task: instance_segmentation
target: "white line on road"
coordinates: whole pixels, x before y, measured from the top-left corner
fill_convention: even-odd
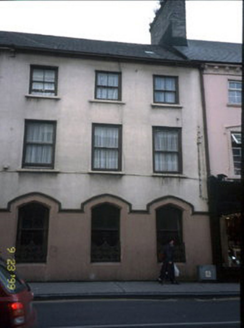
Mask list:
[[[133,324],[124,324],[104,325],[95,325],[75,326],[63,326],[49,327],[52,328],[127,328],[154,327],[164,327],[175,326],[173,327],[182,326],[187,326],[185,327],[194,326],[204,326],[202,325],[214,327],[215,326],[220,326],[234,324],[232,325],[239,324],[240,324],[240,321],[229,321],[227,322],[194,322],[174,323],[163,323]]]

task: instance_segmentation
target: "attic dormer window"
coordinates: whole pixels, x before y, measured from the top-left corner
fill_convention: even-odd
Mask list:
[[[29,93],[33,95],[46,96],[56,96],[57,94],[57,69],[58,68],[54,67],[53,67],[31,66],[30,79],[30,89]]]

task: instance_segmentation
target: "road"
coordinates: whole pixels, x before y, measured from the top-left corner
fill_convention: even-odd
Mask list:
[[[233,328],[240,327],[240,303],[239,299],[219,299],[213,300],[189,299],[185,300],[181,299],[155,300],[118,300],[120,299],[108,300],[80,300],[46,301],[34,302],[38,315],[38,328],[135,328],[176,327],[217,328],[224,327]]]

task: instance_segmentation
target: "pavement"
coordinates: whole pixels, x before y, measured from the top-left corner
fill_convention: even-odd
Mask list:
[[[149,299],[182,298],[233,298],[240,297],[240,284],[238,283],[199,282],[183,282],[178,285],[167,283],[162,285],[155,281],[101,281],[92,282],[33,282],[29,284],[34,294],[34,300],[48,300],[71,299],[119,298],[145,298]]]

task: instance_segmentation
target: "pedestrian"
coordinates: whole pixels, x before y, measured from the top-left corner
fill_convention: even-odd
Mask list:
[[[158,279],[158,281],[162,284],[164,283],[166,276],[167,275],[172,284],[178,284],[178,283],[175,278],[174,265],[174,256],[175,242],[173,238],[171,238],[166,246],[165,245],[164,252],[164,256],[162,266],[160,271],[160,275]]]

